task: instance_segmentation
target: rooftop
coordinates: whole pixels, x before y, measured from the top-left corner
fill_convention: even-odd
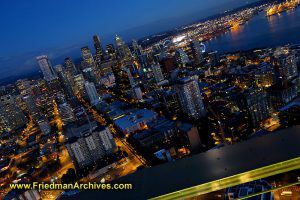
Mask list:
[[[142,122],[147,119],[153,118],[154,117],[158,114],[150,110],[144,109],[141,110],[138,110],[128,113],[123,117],[119,119],[115,120],[115,124],[122,129],[125,129],[134,125],[140,122]]]
[[[162,134],[165,131],[172,129],[176,127],[176,123],[172,121],[162,118],[160,118],[156,120],[156,121],[148,123],[148,125],[149,129],[147,129],[141,132],[134,135],[135,140],[136,139],[140,139],[140,140],[145,138],[155,133],[161,132]]]

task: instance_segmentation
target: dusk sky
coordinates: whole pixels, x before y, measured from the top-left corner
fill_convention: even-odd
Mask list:
[[[230,8],[236,7],[240,5],[245,5],[247,1],[241,0],[212,0],[208,1],[200,0],[113,0],[106,1],[92,0],[31,0],[27,1],[19,0],[9,0],[1,2],[0,11],[1,22],[0,41],[1,46],[0,53],[0,78],[3,78],[30,70],[37,69],[35,61],[35,57],[40,54],[47,54],[51,59],[55,59],[65,56],[79,56],[82,45],[89,44],[91,48],[92,36],[97,33],[104,40],[103,43],[112,42],[114,34],[119,33],[126,41],[139,37],[148,35],[198,20],[204,17],[212,15]]]

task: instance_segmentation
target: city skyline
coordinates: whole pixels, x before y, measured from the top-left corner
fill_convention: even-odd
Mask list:
[[[53,1],[44,4],[35,2],[26,3],[20,2],[17,4],[5,3],[0,7],[2,18],[7,19],[4,23],[3,30],[0,34],[2,47],[0,53],[0,79],[19,74],[36,71],[37,67],[35,60],[35,56],[46,54],[52,60],[60,60],[69,55],[77,59],[80,55],[77,49],[87,44],[91,46],[91,42],[89,38],[93,35],[98,34],[105,43],[103,44],[112,43],[113,37],[116,33],[120,33],[128,43],[131,40],[157,33],[196,21],[206,17],[256,1],[257,0],[237,2],[233,0],[226,0],[226,2],[212,1],[208,3],[193,0],[189,5],[185,4],[180,0],[171,4],[167,1],[160,1],[149,3],[134,2],[126,3],[117,3],[113,2],[103,4],[91,1],[76,5],[70,5],[68,1],[57,4]],[[105,13],[97,12],[97,7],[107,6]],[[133,6],[129,11],[121,8],[129,4]],[[109,10],[116,10],[119,12],[106,12]],[[85,14],[76,16],[75,12]],[[91,14],[86,14],[88,9]],[[165,12],[166,8],[170,12]],[[95,4],[98,6],[91,6]]]
[[[119,8],[120,13],[109,12],[111,19],[104,18],[98,21],[98,9],[97,5],[106,5],[105,9],[109,9],[110,2],[101,4],[75,3],[66,8],[67,3],[57,4],[57,12],[52,12],[51,19],[62,19],[52,24],[42,18],[50,13],[49,3],[28,3],[26,12],[39,8],[40,18],[32,21],[32,25],[39,21],[36,32],[28,26],[23,35],[14,38],[15,45],[0,49],[8,55],[12,49],[25,45],[21,40],[32,33],[31,39],[45,30],[51,37],[38,44],[26,41],[33,45],[15,51],[12,59],[22,63],[17,53],[48,44],[51,51],[31,52],[32,58],[27,63],[34,71],[27,74],[25,66],[17,68],[0,66],[0,199],[49,200],[72,199],[134,199],[185,199],[192,198],[229,200],[240,198],[244,199],[253,197],[269,200],[279,199],[283,196],[300,198],[300,153],[299,148],[300,132],[300,40],[298,32],[300,28],[300,0],[263,0],[215,15],[209,7],[214,5],[215,1],[206,4],[210,17],[170,29],[166,32],[152,33],[198,17],[192,10],[196,10],[198,4],[184,5],[176,12],[159,15],[160,10],[169,11],[173,8],[179,8],[180,0],[166,6],[153,0],[152,2],[138,2],[133,5],[127,2],[114,5],[115,11]],[[128,32],[118,32],[107,38],[104,30],[95,33],[92,29],[102,20],[111,28],[129,27],[139,21],[145,22],[144,26]],[[122,23],[141,11],[154,20],[152,14],[161,19],[161,24],[149,26],[144,18],[130,21],[130,25]],[[68,27],[69,17],[79,22],[77,30],[70,34]],[[81,15],[64,17],[80,5]],[[118,16],[132,10],[131,16],[118,21]],[[180,13],[188,10],[191,5],[195,6],[190,12],[190,19]],[[72,39],[85,41],[68,46]],[[233,6],[233,0],[227,0],[223,5]],[[58,24],[65,25],[63,29],[52,29]],[[172,23],[165,25],[166,19],[162,16],[168,16]],[[46,35],[41,35],[33,40],[40,41]],[[14,16],[16,21],[27,19]],[[70,40],[59,41],[67,35]],[[65,11],[61,16],[59,11],[63,7]],[[88,20],[86,16],[94,16],[93,20]],[[156,14],[150,10],[156,6]],[[6,82],[1,76],[9,76]],[[87,34],[88,38],[77,36]],[[226,9],[219,4],[220,10]],[[141,37],[144,30],[146,37]],[[8,37],[6,44],[11,42]]]

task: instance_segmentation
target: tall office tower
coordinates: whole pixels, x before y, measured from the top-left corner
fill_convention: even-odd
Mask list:
[[[237,99],[237,104],[240,108],[245,114],[248,118],[249,119],[247,121],[251,124],[253,128],[257,127],[261,121],[269,117],[270,113],[270,109],[268,105],[268,101],[266,92],[265,92],[261,89],[255,89],[251,88],[243,92]]]
[[[66,103],[64,103],[59,105],[59,111],[61,118],[65,125],[69,124],[70,123],[75,121],[75,115],[70,105]]]
[[[96,80],[97,80],[96,76],[93,70],[91,69],[93,68],[85,68],[82,72],[83,75],[85,79],[86,80],[95,84],[97,84]]]
[[[107,44],[106,47],[106,53],[110,58],[111,59],[115,58],[115,50],[113,44]]]
[[[132,41],[132,45],[134,52],[134,53],[137,57],[141,55],[142,53],[142,48],[141,47],[136,40],[134,40]]]
[[[203,46],[200,42],[196,41],[193,41],[190,45],[192,52],[192,56],[193,54],[194,61],[196,65],[200,64],[203,60],[203,51],[205,51]]]
[[[94,71],[96,68],[96,64],[94,60],[93,56],[89,48],[87,47],[89,46],[84,46],[86,47],[81,48],[81,52],[83,60],[83,69],[88,68],[92,68]]]
[[[77,74],[79,75],[75,75],[74,78],[74,85],[75,83],[74,91],[75,95],[79,95],[84,96],[85,92],[84,85],[85,81],[83,75],[81,74]]]
[[[120,59],[123,60],[127,60],[127,61],[131,59],[131,52],[130,50],[122,39],[122,38],[117,35],[116,36],[115,40],[117,52]]]
[[[142,69],[148,66],[149,66],[149,62],[148,55],[146,54],[142,54],[138,56],[138,58],[140,65],[140,69]]]
[[[70,57],[66,57],[68,58],[65,58],[64,63],[65,68],[68,75],[69,76],[73,76],[77,74],[78,72],[78,70]]]
[[[39,56],[36,58],[39,65],[42,71],[44,78],[46,81],[50,81],[56,79],[56,75],[48,58],[46,55],[41,55],[43,56]]]
[[[177,92],[183,113],[184,113],[194,119],[198,119],[205,116],[206,115],[206,111],[203,103],[202,98],[198,84],[195,80],[187,78],[184,78],[179,80],[175,87],[176,91]]]
[[[180,48],[178,49],[176,49],[175,57],[176,61],[179,66],[183,66],[184,67],[187,63],[191,62],[190,61],[187,54]]]
[[[100,100],[100,98],[96,90],[96,88],[94,84],[90,82],[85,82],[85,89],[90,101],[91,106],[92,105],[97,104]]]
[[[100,39],[98,35],[94,35],[93,37],[95,50],[96,50],[96,61],[98,66],[100,66],[102,59],[103,61],[104,53],[102,47],[102,45]]]
[[[67,73],[64,70],[62,65],[56,65],[54,68],[55,70],[62,87],[62,88],[64,92],[67,96],[69,98],[73,97],[74,95],[74,93],[72,88],[70,82],[67,77]]]
[[[5,95],[0,97],[0,132],[2,131],[6,131],[8,132],[16,129],[25,125],[26,124],[26,120],[25,116],[19,107],[17,107],[16,102],[14,97],[10,95]]]
[[[128,67],[125,69],[126,71],[130,82],[131,88],[134,88],[136,85],[134,78],[132,75],[131,71],[129,67]]]
[[[157,64],[152,65],[152,69],[156,82],[159,83],[163,81],[164,79],[164,78],[160,65],[156,63]]]

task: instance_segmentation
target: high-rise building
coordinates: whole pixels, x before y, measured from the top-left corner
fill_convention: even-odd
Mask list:
[[[5,95],[0,97],[0,133],[1,131],[5,131],[9,132],[25,125],[26,124],[26,120],[25,116],[19,107],[17,107],[16,102],[14,97],[10,95]]]
[[[78,169],[94,164],[98,160],[102,158],[103,156],[111,154],[115,151],[116,145],[108,127],[92,127],[84,125],[79,127],[72,126],[68,128],[67,134],[72,134],[74,137],[69,138],[66,146],[70,156],[76,168]]]
[[[72,77],[73,76],[78,73],[78,70],[70,57],[66,57],[68,58],[65,58],[64,63],[65,68],[68,75],[69,76],[68,79]]]
[[[61,118],[65,125],[67,124],[75,121],[75,115],[70,105],[66,103],[64,103],[59,105],[59,111]]]
[[[134,53],[137,57],[141,55],[142,53],[142,48],[141,47],[136,40],[134,40],[132,41],[132,45],[134,52]]]
[[[85,82],[85,89],[90,101],[91,106],[92,105],[97,104],[100,100],[100,98],[96,90],[96,88],[94,84],[90,82]]]
[[[85,93],[84,86],[85,81],[83,75],[81,74],[77,74],[79,75],[75,75],[74,78],[74,91],[76,95],[79,94],[82,96],[84,96]]]
[[[209,60],[208,61],[211,67],[215,67],[219,65],[219,55],[217,51],[213,51],[215,52],[210,52],[208,55]]]
[[[93,36],[95,51],[96,49],[96,61],[98,66],[100,66],[101,62],[103,59],[104,54],[102,46],[100,39],[101,38],[97,35],[95,35]]]
[[[122,39],[122,38],[117,35],[116,36],[115,40],[116,46],[116,51],[117,49],[118,56],[120,60],[124,61],[124,63],[126,63],[130,61],[131,59],[131,52],[127,45],[125,43]]]
[[[267,94],[261,89],[251,89],[244,91],[240,97],[238,99],[238,104],[241,109],[241,110],[245,112],[246,116],[248,116],[248,120],[247,120],[252,126],[253,127],[257,127],[261,121],[269,117],[270,115],[270,109],[268,103]]]
[[[86,80],[95,84],[97,83],[97,79],[95,74],[93,70],[91,69],[93,68],[84,68],[86,69],[82,70],[82,73],[85,79]]]
[[[201,93],[198,84],[195,80],[188,78],[184,78],[179,80],[175,87],[176,90],[178,95],[181,106],[183,113],[184,113],[194,119],[198,119],[203,117],[206,115],[206,111],[203,103]]]
[[[202,56],[204,49],[204,48],[202,44],[197,41],[193,41],[190,45],[192,52],[193,58],[196,65],[200,64],[203,60],[203,54]]]
[[[273,85],[267,89],[268,96],[269,106],[275,110],[277,110],[282,107],[285,106],[294,99],[297,96],[296,85],[290,82],[287,82],[283,85],[280,83]]]
[[[134,78],[132,75],[130,68],[131,67],[128,67],[125,69],[126,71],[130,82],[131,88],[134,88],[136,85]]]
[[[180,49],[176,49],[176,51],[175,55],[176,61],[179,66],[184,66],[188,63],[190,62],[190,61],[187,54],[182,50],[184,49],[178,48]]]
[[[41,55],[43,56],[39,56],[36,58],[39,65],[42,71],[44,78],[46,81],[50,81],[54,79],[56,79],[56,75],[48,58],[46,55]]]
[[[159,101],[160,101],[167,112],[171,114],[179,113],[180,111],[180,107],[177,95],[175,90],[161,90],[158,97]]]
[[[298,74],[297,65],[295,55],[294,53],[291,53],[287,54],[283,54],[278,56],[274,58],[273,63],[275,66],[275,80],[278,82],[285,83],[283,82],[288,81],[299,75]]]
[[[63,90],[68,97],[68,98],[72,98],[74,96],[74,92],[73,91],[72,86],[68,78],[67,77],[67,73],[64,69],[62,65],[56,65],[54,68],[55,70],[62,87]]]
[[[164,78],[161,68],[159,64],[154,64],[153,66],[152,64],[152,69],[156,82],[159,83],[163,81],[164,79]]]
[[[115,50],[113,44],[107,44],[106,47],[106,53],[109,57],[111,59],[115,58]]]
[[[83,69],[88,68],[92,68],[94,71],[96,68],[96,64],[94,60],[93,56],[88,46],[84,46],[86,47],[81,48],[81,52],[83,60]]]

